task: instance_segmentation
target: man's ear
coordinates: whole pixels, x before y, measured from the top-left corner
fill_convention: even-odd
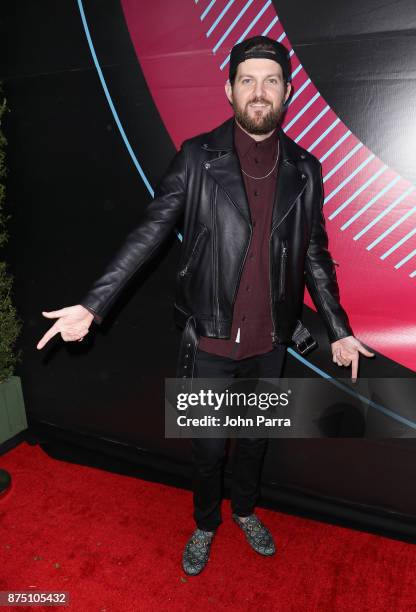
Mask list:
[[[283,110],[286,111],[290,103],[290,96],[292,89],[291,83],[288,82],[286,86],[285,98],[284,99]]]
[[[230,82],[228,78],[225,84],[225,92],[228,99],[231,104],[232,104],[232,87]]]
[[[285,100],[285,104],[287,102],[290,96],[291,90],[292,90],[292,86],[290,82],[288,82],[286,86]]]

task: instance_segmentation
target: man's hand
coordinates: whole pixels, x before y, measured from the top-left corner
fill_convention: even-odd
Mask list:
[[[88,331],[94,316],[85,308],[80,304],[49,312],[43,311],[42,314],[47,318],[57,318],[57,320],[50,329],[46,332],[37,345],[37,349],[43,348],[50,339],[58,333],[61,333],[63,341],[81,341]]]
[[[367,357],[372,357],[376,356],[365,348],[358,339],[351,335],[331,343],[332,354],[333,356],[333,361],[340,366],[348,366],[352,363],[352,370],[351,377],[353,382],[356,382],[358,372],[359,354],[360,353]]]

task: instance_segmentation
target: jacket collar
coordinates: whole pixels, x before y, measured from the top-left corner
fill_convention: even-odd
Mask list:
[[[235,150],[233,137],[234,121],[234,117],[231,117],[219,126],[204,136],[202,140],[202,149],[209,151],[222,151],[226,152],[231,150]],[[301,150],[284,132],[280,125],[278,128],[278,134],[280,145],[280,150],[281,162],[290,161],[294,161],[301,158]]]
[[[276,128],[273,133],[264,140],[260,142],[256,142],[253,137],[248,134],[234,121],[234,145],[239,157],[242,158],[246,157],[250,151],[255,151],[275,158],[277,151],[277,143],[278,137]]]
[[[204,163],[206,170],[229,197],[229,199],[249,224],[251,224],[250,209],[245,189],[239,161],[235,150],[233,138],[233,127],[234,118],[232,117],[222,124],[202,137],[201,147],[206,151],[213,151],[225,153]],[[272,231],[285,219],[297,202],[307,183],[307,177],[298,169],[296,161],[305,157],[300,147],[285,134],[279,126],[278,133],[280,145],[280,152],[278,164],[277,182],[273,206]]]

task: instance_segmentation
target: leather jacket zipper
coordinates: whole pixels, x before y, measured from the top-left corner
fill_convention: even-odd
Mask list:
[[[188,272],[190,266],[195,256],[202,237],[206,232],[207,230],[206,226],[203,226],[201,230],[196,237],[194,245],[191,252],[190,256],[189,256],[185,266],[179,271],[179,276],[184,277]]]
[[[280,261],[279,287],[279,295],[278,300],[281,301],[284,299],[285,295],[286,273],[287,248],[287,244],[283,243],[282,251]]]
[[[213,302],[214,322],[215,328],[219,331],[219,323],[220,315],[219,298],[218,275],[218,262],[217,239],[216,214],[216,206],[218,189],[218,185],[216,185],[212,196],[211,213],[212,226],[213,246],[211,257],[212,257],[213,279]]]
[[[273,300],[273,284],[272,280],[273,274],[273,259],[271,255],[271,243],[273,232],[272,230],[269,240],[269,270],[270,292],[271,316],[273,325],[273,329],[271,333],[272,339],[273,344],[279,341],[279,338],[276,331],[276,325],[274,317]],[[287,245],[284,241],[280,261],[279,288],[278,299],[279,301],[283,300],[285,289],[286,261],[287,257]]]
[[[273,328],[271,333],[273,346],[278,340],[278,337],[276,331],[276,326],[274,318],[273,297],[273,286],[272,279],[273,263],[273,259],[271,256],[271,243],[273,232],[272,230],[269,239],[269,271],[270,293],[270,298],[271,316]]]
[[[250,225],[250,234],[248,244],[246,248],[244,258],[239,270],[239,275],[235,291],[234,292],[233,300],[233,304],[234,306],[235,302],[237,292],[240,282],[242,273],[250,246],[251,245],[252,233],[252,228]]]

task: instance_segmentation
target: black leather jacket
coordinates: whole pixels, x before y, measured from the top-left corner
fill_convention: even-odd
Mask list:
[[[175,320],[183,328],[189,316],[194,316],[197,334],[217,338],[230,338],[234,303],[241,274],[250,244],[252,229],[249,206],[238,159],[233,143],[233,116],[212,131],[184,141],[179,152],[173,158],[138,226],[132,230],[101,276],[92,286],[80,303],[97,315],[96,320],[105,316],[118,295],[132,277],[155,253],[183,217],[183,245],[177,279],[175,306]],[[270,246],[270,268],[271,306],[274,325],[274,342],[290,343],[296,324],[301,317],[305,282],[326,327],[330,342],[352,334],[346,313],[340,304],[335,268],[327,247],[328,241],[322,209],[323,195],[320,162],[299,146],[279,128],[280,153],[276,194],[270,235],[265,237]]]

